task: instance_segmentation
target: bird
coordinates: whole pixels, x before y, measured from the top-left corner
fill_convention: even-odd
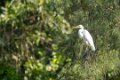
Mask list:
[[[86,48],[84,56],[86,60],[87,59],[88,53],[88,47],[90,47],[93,53],[94,53],[96,49],[95,48],[95,47],[92,36],[91,35],[88,31],[88,30],[85,29],[83,25],[79,24],[81,25],[79,25],[76,27],[74,28],[79,28],[78,33],[79,36],[83,41],[86,45]]]

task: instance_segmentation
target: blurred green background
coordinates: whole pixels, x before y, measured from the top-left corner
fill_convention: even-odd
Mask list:
[[[120,80],[120,22],[120,0],[1,0],[0,3],[0,80]],[[97,56],[93,60],[89,51],[88,63],[86,65],[84,62],[84,57],[83,59],[84,51],[85,47],[83,42],[79,38],[77,29],[73,30],[72,28],[80,24],[84,25],[86,29],[90,32],[93,37],[97,51],[96,50]]]

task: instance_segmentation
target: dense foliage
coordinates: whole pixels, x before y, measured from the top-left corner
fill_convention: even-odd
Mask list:
[[[0,61],[0,80],[119,80],[120,78],[120,39],[120,1],[118,0],[4,0],[0,2]],[[79,39],[77,29],[71,29],[75,26],[80,24],[84,25],[86,29],[88,29],[94,39],[96,48],[97,48],[95,58],[91,57],[91,51],[89,52],[88,63],[85,63],[83,58],[85,46],[83,42]]]

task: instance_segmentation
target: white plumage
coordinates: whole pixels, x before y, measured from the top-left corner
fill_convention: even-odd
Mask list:
[[[90,47],[92,51],[95,51],[95,48],[92,36],[90,34],[86,29],[84,29],[83,25],[79,25],[79,29],[80,28],[78,32],[80,38],[84,39],[83,40],[86,44],[86,45]]]

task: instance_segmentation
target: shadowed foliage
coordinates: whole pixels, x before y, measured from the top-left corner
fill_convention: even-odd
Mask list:
[[[0,61],[0,80],[58,80],[120,80],[120,44],[120,15],[120,1],[118,0],[60,0],[4,0],[0,2]],[[96,53],[95,57],[91,56],[92,52],[89,51],[88,61],[86,64],[84,60],[84,55],[85,45],[78,35],[78,30],[72,28],[80,24],[84,25],[86,29],[90,32],[93,37],[95,43],[96,49]]]

